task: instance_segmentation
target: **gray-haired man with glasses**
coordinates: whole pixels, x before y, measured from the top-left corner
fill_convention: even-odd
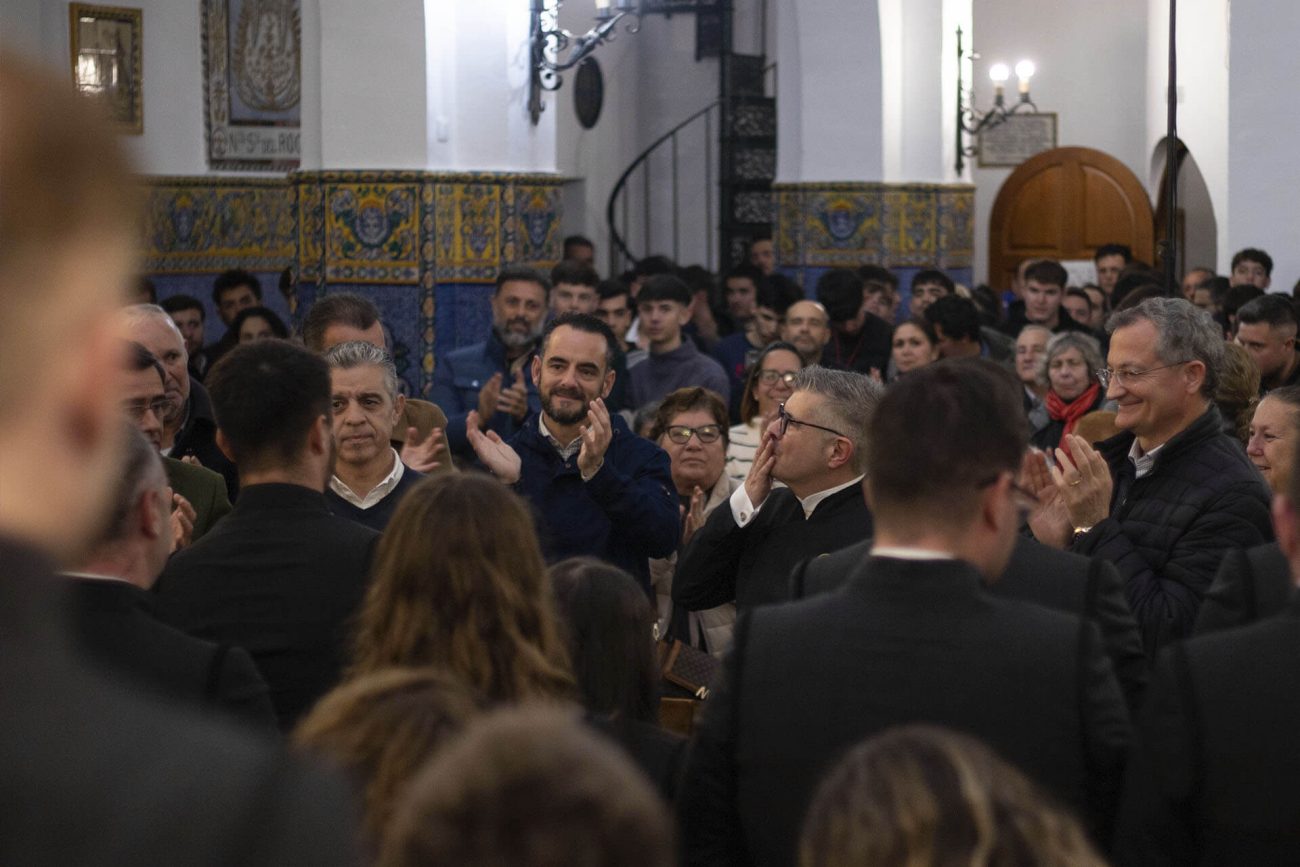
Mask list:
[[[1107,368],[1097,372],[1108,399],[1117,403],[1116,425],[1122,433],[1093,447],[1079,436],[1067,436],[1068,451],[1057,449],[1052,466],[1039,455],[1029,463],[1027,476],[1042,503],[1029,522],[1036,538],[1047,544],[1112,561],[1125,580],[1130,606],[1139,623],[1148,655],[1154,655],[1163,644],[1190,635],[1201,601],[1227,550],[1258,545],[1272,539],[1267,488],[1238,442],[1223,432],[1223,422],[1213,399],[1224,363],[1224,346],[1220,330],[1207,313],[1182,299],[1154,298],[1115,314],[1107,324],[1111,334]]]
[[[710,608],[734,600],[740,610],[789,598],[788,577],[793,566],[804,559],[842,548],[871,535],[871,519],[860,488],[865,462],[867,425],[881,393],[880,386],[861,374],[810,366],[793,378],[793,391],[764,435],[744,483],[733,493],[727,506],[715,510],[681,554],[673,587],[674,602],[691,610]],[[774,489],[774,481],[781,481],[787,487]]]

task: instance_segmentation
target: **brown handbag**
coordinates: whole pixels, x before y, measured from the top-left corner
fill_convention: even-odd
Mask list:
[[[657,642],[658,663],[663,681],[683,690],[696,700],[706,700],[710,693],[709,685],[713,682],[719,667],[718,659],[679,640]]]

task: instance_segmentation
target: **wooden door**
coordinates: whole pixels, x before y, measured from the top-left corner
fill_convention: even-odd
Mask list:
[[[1128,244],[1136,258],[1152,263],[1154,251],[1154,231],[1152,210],[1147,192],[1133,173],[1117,159],[1097,150],[1079,147],[1064,147],[1038,154],[1020,165],[1003,184],[994,203],[990,220],[989,283],[1000,290],[1010,286],[1018,263],[1026,258],[1091,259],[1096,248],[1107,243]]]

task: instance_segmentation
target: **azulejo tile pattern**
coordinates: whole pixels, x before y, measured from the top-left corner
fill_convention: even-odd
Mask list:
[[[778,256],[784,267],[802,272],[877,262],[891,268],[937,267],[954,270],[969,269],[973,256],[973,220],[974,188],[970,185],[848,183],[774,184],[776,207],[776,241]]]
[[[152,274],[215,273],[235,267],[253,271],[276,271],[291,265],[297,255],[298,237],[297,205],[291,185],[282,179],[252,180],[243,179],[158,177],[150,179],[147,188],[144,271]]]

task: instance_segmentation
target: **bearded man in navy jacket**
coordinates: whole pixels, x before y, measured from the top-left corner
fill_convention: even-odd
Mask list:
[[[618,345],[607,324],[589,314],[569,313],[556,318],[547,326],[531,368],[531,377],[540,394],[542,411],[529,416],[508,443],[492,430],[480,431],[475,411],[467,418],[467,436],[480,461],[499,479],[512,486],[532,504],[542,545],[548,563],[578,555],[593,555],[629,571],[649,593],[648,560],[673,554],[680,534],[678,505],[667,454],[652,442],[635,435],[617,414],[611,415],[604,403],[616,379],[612,361]]]

